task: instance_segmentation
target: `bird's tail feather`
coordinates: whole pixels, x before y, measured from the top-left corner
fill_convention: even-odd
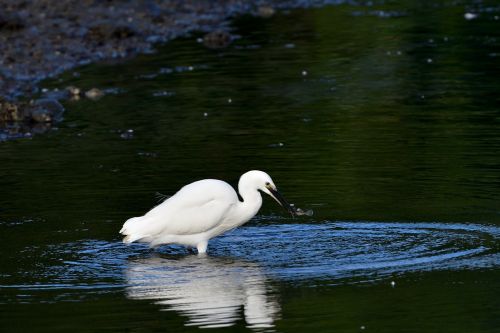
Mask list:
[[[132,235],[128,235],[124,237],[122,241],[124,242],[122,243],[129,244],[143,239],[148,236]]]
[[[128,244],[142,239],[148,237],[148,235],[145,235],[139,232],[140,227],[140,223],[143,218],[144,217],[135,217],[127,220],[120,231],[120,234],[124,235],[123,242],[124,243]]]

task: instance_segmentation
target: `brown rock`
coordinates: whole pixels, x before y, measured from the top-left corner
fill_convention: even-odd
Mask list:
[[[22,112],[20,112],[20,107],[14,103],[9,102],[5,100],[0,97],[0,123],[3,122],[15,122],[20,121],[23,119]]]

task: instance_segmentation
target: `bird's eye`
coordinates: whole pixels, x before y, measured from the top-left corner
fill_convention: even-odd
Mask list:
[[[270,185],[270,182],[266,182],[265,185],[268,186]]]

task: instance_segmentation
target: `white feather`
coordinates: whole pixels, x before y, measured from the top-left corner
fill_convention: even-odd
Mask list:
[[[246,222],[254,216],[261,206],[262,200],[259,189],[269,194],[268,186],[275,187],[270,177],[262,171],[251,171],[246,173],[240,178],[239,191],[244,200],[240,202],[234,189],[228,184],[220,180],[208,179],[198,181],[185,186],[174,195],[152,209],[143,216],[130,218],[124,224],[120,231],[125,237],[123,241],[128,244],[136,241],[147,242],[154,246],[161,244],[175,243],[190,246],[196,246],[200,252],[205,252],[208,240],[226,231],[234,228]]]

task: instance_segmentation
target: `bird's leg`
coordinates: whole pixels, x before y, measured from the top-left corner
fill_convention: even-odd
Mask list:
[[[203,241],[197,244],[198,255],[199,254],[205,254],[207,250],[208,245],[208,241]]]
[[[196,254],[196,253],[193,247],[189,246],[187,248],[188,253],[191,254]]]

